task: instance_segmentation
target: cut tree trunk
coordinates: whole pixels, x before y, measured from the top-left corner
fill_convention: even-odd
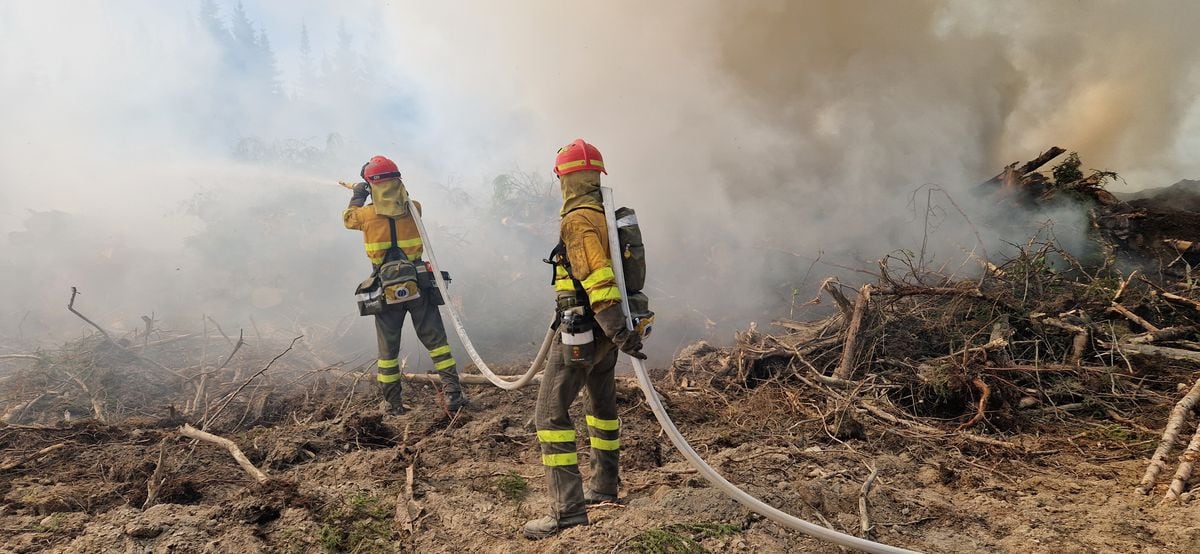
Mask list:
[[[1189,445],[1180,457],[1177,471],[1169,488],[1165,496],[1165,500],[1175,500],[1179,498],[1192,475],[1194,464],[1200,456],[1200,425],[1198,425]]]
[[[1160,443],[1152,457],[1145,474],[1140,484],[1135,490],[1140,494],[1148,494],[1153,488],[1158,476],[1165,464],[1166,459],[1178,438],[1180,428],[1189,413],[1194,410],[1197,402],[1200,398],[1200,379],[1198,379],[1189,392],[1174,407],[1169,418]]]

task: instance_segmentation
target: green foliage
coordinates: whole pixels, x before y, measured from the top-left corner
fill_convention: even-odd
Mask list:
[[[393,552],[390,542],[392,533],[391,524],[391,515],[394,508],[386,501],[374,496],[362,494],[357,494],[350,497],[344,505],[330,511],[325,517],[325,523],[319,531],[318,541],[323,551],[328,552]]]
[[[345,535],[341,528],[329,524],[325,524],[319,529],[318,539],[323,552],[339,552],[343,551],[343,543],[345,539]]]
[[[1053,167],[1052,172],[1056,185],[1060,186],[1077,181],[1083,178],[1083,172],[1080,170],[1081,162],[1077,152],[1071,152],[1063,162]]]
[[[743,530],[740,526],[718,523],[681,523],[646,530],[631,539],[626,546],[627,551],[648,554],[702,554],[709,551],[700,544],[701,540],[736,534]]]
[[[529,488],[527,480],[514,472],[498,477],[495,481],[495,487],[504,497],[519,504],[525,501],[529,493]]]

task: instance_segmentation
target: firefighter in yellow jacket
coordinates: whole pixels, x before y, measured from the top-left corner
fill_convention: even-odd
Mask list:
[[[606,173],[600,151],[580,138],[558,151],[554,172],[558,176],[563,197],[559,244],[552,254],[558,328],[539,390],[534,420],[546,472],[551,503],[550,515],[526,523],[522,532],[530,540],[550,537],[565,528],[588,523],[587,504],[617,500],[620,423],[616,404],[614,372],[618,349],[644,360],[640,335],[627,330],[609,251],[609,239],[600,191],[600,173]],[[577,458],[575,428],[567,410],[585,386],[588,392],[585,398],[585,411],[591,449],[588,490],[584,492]]]
[[[382,265],[397,262],[410,269],[414,277],[408,286],[383,291],[387,301],[382,303],[382,312],[375,315],[378,347],[377,373],[387,412],[395,415],[404,414],[399,368],[400,339],[405,316],[411,315],[416,335],[428,351],[446,394],[448,407],[452,412],[469,404],[463,393],[439,309],[441,298],[433,284],[429,269],[422,260],[423,242],[408,207],[408,194],[395,163],[383,156],[376,156],[364,165],[360,174],[365,181],[353,186],[353,193],[349,206],[343,213],[343,222],[347,229],[362,231],[367,255],[373,266],[372,278],[379,277]],[[364,205],[369,195],[374,203]],[[417,210],[421,209],[420,203],[413,202]]]

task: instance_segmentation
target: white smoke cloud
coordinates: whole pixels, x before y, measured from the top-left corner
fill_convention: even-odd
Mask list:
[[[204,33],[202,2],[47,2],[0,4],[0,117],[10,129],[0,137],[0,254],[6,321],[30,311],[58,313],[68,285],[78,284],[118,322],[155,309],[193,322],[198,313],[227,314],[228,319],[338,319],[353,310],[348,292],[365,269],[357,238],[336,221],[347,196],[331,180],[353,178],[365,158],[384,153],[400,163],[412,193],[426,205],[442,261],[454,271],[470,327],[494,354],[510,354],[519,337],[536,338],[549,297],[540,260],[554,239],[496,231],[500,215],[488,210],[492,179],[517,168],[548,175],[556,148],[579,136],[602,148],[619,202],[638,208],[651,257],[650,290],[663,335],[654,346],[665,351],[706,333],[724,337],[747,321],[785,314],[793,288],[812,287],[836,265],[860,265],[896,248],[917,249],[925,235],[922,207],[909,205],[915,189],[938,182],[973,216],[985,211],[967,192],[1006,163],[1029,158],[1052,143],[1080,151],[1087,166],[1120,170],[1134,188],[1200,175],[1194,137],[1199,129],[1197,50],[1189,45],[1200,11],[1193,3],[752,2],[613,2],[574,4],[538,0],[518,3],[245,2],[254,33],[266,32],[276,57],[280,95],[256,87],[263,70],[232,73],[229,41]],[[944,202],[940,226],[929,241],[931,253],[945,260],[975,243],[970,227]],[[299,53],[301,23],[308,28],[312,54],[306,61]],[[221,20],[230,25],[237,4],[216,2]],[[283,304],[263,307],[276,293],[284,290]],[[300,75],[306,62],[318,77]],[[63,212],[31,217],[28,210]]]

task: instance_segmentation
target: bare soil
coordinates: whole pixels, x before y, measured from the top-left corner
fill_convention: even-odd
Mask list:
[[[314,382],[270,403],[254,427],[228,434],[272,480],[259,486],[222,449],[181,438],[169,412],[110,425],[84,419],[50,428],[0,427],[0,464],[62,441],[67,447],[0,475],[0,534],[3,552],[593,552],[834,552],[838,549],[760,518],[709,486],[673,450],[631,382],[623,381],[620,396],[623,423],[622,504],[597,506],[590,513],[592,524],[537,543],[520,537],[522,522],[546,513],[545,484],[530,420],[536,387],[508,393],[488,386],[471,387],[475,409],[448,418],[430,385],[410,385],[405,393],[413,409],[402,417],[376,413],[374,392],[362,383],[348,405],[344,402],[349,389]],[[858,413],[841,414],[857,431],[832,428],[820,393],[773,379],[754,388],[723,391],[691,384],[681,387],[660,374],[663,395],[686,436],[716,469],[755,495],[792,514],[861,537],[859,503],[862,484],[873,467],[879,473],[868,499],[872,539],[925,552],[1200,552],[1200,503],[1160,504],[1161,489],[1145,497],[1132,492],[1159,437],[1134,425],[1160,428],[1172,402],[1144,405],[1127,413],[1137,424],[1116,423],[1100,413],[1047,411],[1031,418],[1020,434],[999,437],[1023,446],[1015,451],[967,442],[953,436],[918,436]],[[162,448],[165,480],[154,505],[142,508]],[[414,467],[413,502],[408,504],[405,469]]]

